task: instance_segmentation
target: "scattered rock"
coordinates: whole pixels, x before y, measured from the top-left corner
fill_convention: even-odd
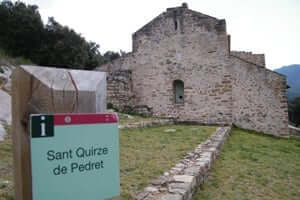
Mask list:
[[[134,116],[127,114],[122,113],[118,113],[119,118],[123,118],[124,120],[124,118],[129,119],[134,119]],[[114,111],[113,110],[113,112],[114,112]]]
[[[160,199],[161,200],[182,200],[183,199],[181,195],[177,194],[167,194],[163,195]]]
[[[134,119],[134,117],[130,115],[127,115],[128,119]]]
[[[3,141],[6,134],[6,131],[0,121],[0,141]]]
[[[150,187],[146,187],[145,190],[146,192],[157,193],[159,190],[155,187],[154,187],[148,186]]]
[[[2,83],[2,85],[0,85],[2,90],[4,90],[8,92],[12,91],[11,90],[11,77],[12,71],[16,68],[12,66],[0,66],[1,67],[1,71],[3,71],[3,73],[0,73],[0,79]]]
[[[7,124],[11,124],[11,96],[7,93],[1,90],[0,91],[0,121],[3,121],[7,123]]]
[[[194,176],[184,175],[176,175],[173,177],[175,182],[187,183],[191,183],[194,179]]]
[[[166,133],[171,133],[176,132],[176,129],[167,129],[163,131]]]

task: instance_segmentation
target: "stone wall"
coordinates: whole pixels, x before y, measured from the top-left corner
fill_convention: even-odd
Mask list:
[[[225,22],[209,16],[194,12],[182,7],[169,9],[133,35],[134,53],[136,60],[136,64],[132,66],[133,91],[136,95],[135,100],[135,104],[147,105],[153,108],[154,115],[162,117],[173,118],[179,121],[201,121],[208,124],[212,123],[217,124],[227,124],[231,122],[231,85],[229,76],[222,65],[222,58],[228,54],[227,47],[228,43],[227,38]],[[184,82],[184,104],[175,104],[173,83],[176,79]]]
[[[114,108],[123,111],[125,107],[131,105],[132,93],[131,70],[120,70],[118,71],[112,71],[108,73],[107,80],[107,103]]]
[[[252,52],[236,51],[231,51],[230,54],[231,55],[235,57],[237,57],[243,59],[243,60],[257,65],[258,66],[265,67],[265,55],[263,54],[253,54]]]
[[[239,127],[266,133],[278,136],[288,136],[288,108],[286,90],[286,81],[285,76],[261,67],[247,63],[235,57],[231,57],[227,67],[229,72],[232,76],[232,82],[233,118],[233,122]]]

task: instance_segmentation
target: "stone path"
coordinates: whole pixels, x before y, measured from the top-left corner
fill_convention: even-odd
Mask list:
[[[208,138],[205,142],[201,144],[192,152],[187,154],[183,159],[167,172],[163,175],[152,181],[150,185],[137,195],[136,200],[191,200],[193,195],[200,185],[204,183],[208,176],[211,167],[213,162],[216,158],[220,151],[225,141],[231,130],[231,127],[219,127],[213,135]]]

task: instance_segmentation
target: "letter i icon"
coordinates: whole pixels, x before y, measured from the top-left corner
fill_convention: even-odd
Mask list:
[[[45,120],[45,116],[41,116],[41,136],[44,137],[46,136],[46,126],[45,128],[46,125]]]
[[[31,123],[30,121],[31,125],[30,127],[31,129],[32,138],[37,138],[44,137],[42,138],[50,137],[54,137],[54,125],[53,116],[51,115],[47,115],[43,114],[45,115],[33,115],[30,117]]]

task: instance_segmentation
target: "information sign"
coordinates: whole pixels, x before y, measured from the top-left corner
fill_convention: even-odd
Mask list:
[[[119,145],[118,118],[116,114],[110,113],[108,114],[79,114],[31,115],[30,119],[31,135],[32,195],[34,200],[81,200],[85,199],[92,200],[98,200],[115,199],[120,196],[119,155]]]

